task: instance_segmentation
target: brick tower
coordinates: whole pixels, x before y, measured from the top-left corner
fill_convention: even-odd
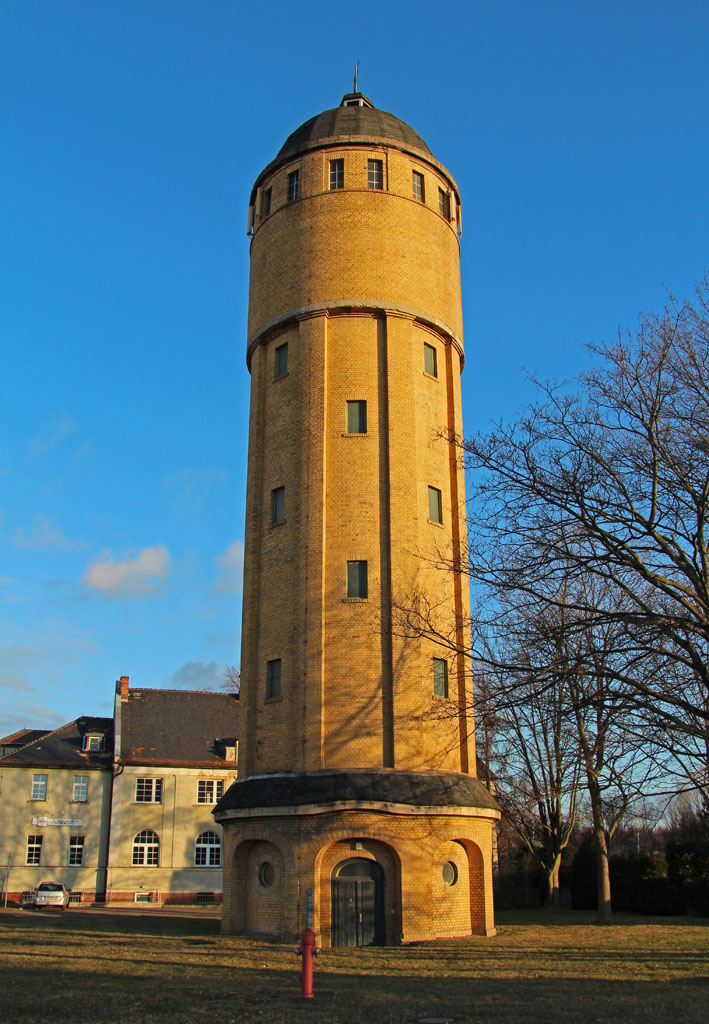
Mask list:
[[[500,813],[476,776],[470,680],[464,660],[427,640],[400,637],[392,622],[392,606],[417,594],[446,614],[460,647],[468,608],[467,581],[433,567],[440,554],[455,557],[465,544],[464,481],[455,450],[439,433],[460,433],[463,353],[459,258],[460,202],[457,184],[411,127],[355,92],[298,128],[256,180],[250,202],[251,266],[247,359],[251,380],[238,779],[214,811],[224,830],[224,929],[290,938],[304,926],[309,907],[321,945],[380,944],[493,931],[491,880],[492,827]]]

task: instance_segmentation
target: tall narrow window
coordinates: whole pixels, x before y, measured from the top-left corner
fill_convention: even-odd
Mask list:
[[[344,188],[344,158],[330,160],[329,165],[330,172],[329,181],[329,190],[340,190]]]
[[[26,862],[27,865],[40,865],[43,837],[40,833],[39,835],[28,835],[27,839]]]
[[[434,696],[448,698],[448,665],[446,659],[433,658],[433,690]]]
[[[285,523],[285,487],[282,486],[274,489],[271,493],[272,501],[272,525],[279,525]]]
[[[439,187],[438,191],[439,195],[439,213],[447,220],[451,219],[450,215],[451,211],[450,194],[446,191]]]
[[[85,775],[75,775],[73,782],[73,791],[72,800],[78,802],[84,802],[88,800],[88,784],[89,778]]]
[[[425,202],[425,189],[424,174],[413,170],[412,175],[413,198],[421,202]]]
[[[69,857],[68,862],[69,866],[83,866],[85,840],[85,836],[82,835],[70,836],[69,853]]]
[[[267,662],[266,699],[276,699],[281,697],[281,659],[275,659]]]
[[[429,520],[436,523],[442,523],[442,498],[441,491],[435,487],[429,486],[428,490]]]
[[[424,343],[424,371],[431,376],[436,377],[438,376],[437,367],[437,352],[434,346]]]
[[[368,565],[367,561],[347,561],[347,598],[354,599],[367,599],[368,595]]]
[[[275,377],[277,378],[286,375],[288,368],[288,344],[285,343],[278,346],[275,350]]]
[[[45,800],[47,792],[47,774],[33,774],[32,781],[31,800]]]
[[[221,842],[218,834],[210,830],[202,833],[198,836],[195,845],[195,866],[217,867],[221,867]]]
[[[293,202],[299,198],[299,170],[294,170],[288,174],[287,199],[288,202]]]
[[[367,432],[367,403],[363,400],[357,400],[353,401],[347,401],[347,433],[352,433],[363,434]]]
[[[262,216],[267,218],[270,214],[271,210],[272,190],[270,187],[263,192],[262,209]]]
[[[159,866],[159,837],[153,830],[143,830],[134,837],[132,852],[132,864],[135,866]]]
[[[371,158],[368,162],[368,189],[383,190],[383,161]]]

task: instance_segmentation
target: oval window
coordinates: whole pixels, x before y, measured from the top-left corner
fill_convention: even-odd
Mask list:
[[[449,886],[453,886],[457,883],[458,877],[458,869],[454,862],[448,861],[443,865],[442,872],[442,877],[445,884]]]
[[[275,880],[275,870],[272,863],[266,861],[261,864],[258,871],[258,879],[261,886],[266,887],[272,886]]]

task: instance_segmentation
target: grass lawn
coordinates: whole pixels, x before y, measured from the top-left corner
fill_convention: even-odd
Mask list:
[[[256,1021],[271,1024],[404,1024],[428,1017],[497,1024],[526,1021],[602,1024],[706,1024],[709,1019],[709,921],[618,916],[613,926],[594,927],[591,914],[500,913],[497,937],[445,940],[393,949],[326,950],[315,962],[315,999],[299,999],[299,961],[291,946],[219,934],[217,918],[69,912],[0,913],[0,1020],[4,1024],[46,1022],[105,1022],[109,1024],[251,1024]]]

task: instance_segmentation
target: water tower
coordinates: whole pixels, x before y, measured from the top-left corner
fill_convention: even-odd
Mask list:
[[[455,449],[444,436],[462,432],[460,377],[464,362],[459,259],[461,207],[457,184],[412,128],[356,91],[297,128],[256,180],[250,202],[251,266],[247,361],[251,377],[238,779],[214,811],[224,830],[224,929],[290,938],[304,927],[309,910],[321,945],[387,944],[445,936],[492,933],[492,830],[500,812],[476,774],[470,669],[453,649],[466,647],[467,580],[434,567],[440,556],[456,558],[465,547],[464,480]],[[453,647],[400,635],[392,608],[418,594],[450,625]]]

